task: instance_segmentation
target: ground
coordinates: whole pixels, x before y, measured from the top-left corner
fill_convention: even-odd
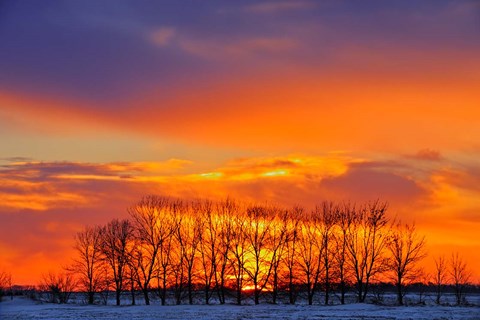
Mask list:
[[[61,305],[46,303],[39,303],[23,297],[16,297],[12,300],[7,299],[0,304],[0,319],[4,320],[17,319],[103,319],[107,320],[130,319],[254,319],[337,319],[345,320],[350,319],[402,320],[413,319],[423,320],[440,319],[444,320],[451,319],[457,319],[480,320],[480,307],[428,306],[412,306],[404,307],[382,306],[370,304],[354,304],[329,306],[287,305],[275,305],[267,304],[242,306],[230,305],[201,305],[161,306],[157,305],[147,306],[90,306],[74,304]]]

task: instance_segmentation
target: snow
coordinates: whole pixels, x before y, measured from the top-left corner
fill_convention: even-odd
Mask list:
[[[0,303],[0,320],[17,319],[104,319],[108,320],[129,319],[236,319],[338,319],[346,320],[352,319],[378,319],[399,320],[416,319],[423,320],[440,319],[444,320],[451,319],[457,319],[480,320],[480,307],[432,306],[408,306],[404,307],[392,306],[382,306],[370,304],[353,304],[329,306],[316,305],[312,306],[304,305],[277,305],[267,304],[240,306],[232,305],[195,305],[165,306],[156,305],[146,306],[103,306],[97,305],[91,306],[76,304],[63,305],[44,303],[39,303],[24,297],[16,297],[12,300],[6,299]]]

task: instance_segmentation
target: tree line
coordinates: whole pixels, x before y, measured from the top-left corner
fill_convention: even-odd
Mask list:
[[[403,303],[407,285],[420,281],[422,271],[418,263],[426,256],[425,237],[418,234],[414,224],[404,224],[387,216],[388,204],[377,200],[360,204],[324,202],[309,211],[302,207],[284,208],[273,205],[246,204],[228,198],[222,201],[201,200],[185,200],[154,195],[145,197],[128,209],[129,219],[114,219],[104,225],[87,226],[75,235],[76,258],[67,275],[56,277],[51,274],[43,279],[46,290],[67,293],[72,291],[72,284],[87,294],[89,304],[94,303],[95,295],[101,291],[114,291],[117,305],[121,303],[121,293],[129,291],[132,295],[132,303],[135,303],[135,292],[142,291],[146,306],[150,304],[151,295],[156,293],[164,306],[170,294],[178,305],[186,300],[192,305],[196,293],[201,291],[205,304],[210,304],[214,298],[222,305],[231,294],[239,305],[246,295],[252,296],[255,304],[260,303],[260,297],[266,293],[272,303],[277,303],[280,296],[288,298],[288,303],[295,304],[300,292],[304,293],[309,304],[313,303],[315,297],[321,290],[325,305],[331,303],[334,291],[339,297],[340,303],[344,304],[347,292],[353,288],[357,302],[365,302],[373,284],[387,281],[395,286],[398,305]],[[434,277],[437,300],[439,304],[447,281],[454,284],[457,303],[461,303],[470,275],[462,258],[455,254],[448,263],[445,258],[436,259],[436,273]],[[67,297],[58,294],[58,302]]]

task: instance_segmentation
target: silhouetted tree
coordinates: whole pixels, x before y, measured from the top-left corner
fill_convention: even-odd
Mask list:
[[[384,255],[384,251],[386,244],[388,234],[387,229],[388,220],[386,216],[387,208],[387,204],[378,201],[374,201],[359,209],[355,210],[354,215],[347,234],[347,247],[349,255],[349,264],[353,272],[356,282],[357,298],[359,302],[364,302],[366,298],[371,280],[376,275],[386,270],[387,264],[387,260]]]
[[[123,290],[124,282],[127,276],[126,273],[132,249],[131,242],[133,239],[133,228],[131,222],[128,220],[122,220],[114,219],[102,228],[102,252],[106,262],[109,266],[112,273],[114,285],[115,285],[116,299],[116,304],[120,306],[120,298],[122,290]]]
[[[232,270],[235,282],[236,302],[240,306],[242,299],[242,293],[244,282],[245,267],[247,260],[247,254],[248,246],[246,233],[247,233],[248,224],[246,214],[239,209],[233,211],[234,215],[230,218],[232,223],[229,248],[230,248],[229,260],[231,269]]]
[[[298,258],[299,272],[298,276],[302,285],[304,285],[307,291],[307,298],[309,306],[313,304],[313,298],[318,286],[320,275],[322,271],[322,256],[324,253],[320,234],[318,217],[312,213],[311,213],[302,220],[299,226],[299,237]]]
[[[131,301],[131,305],[136,305],[136,299],[135,294],[138,289],[139,288],[137,284],[138,282],[138,269],[133,259],[129,259],[128,264],[126,270],[126,284],[130,289]],[[133,255],[134,250],[130,253]]]
[[[345,299],[347,288],[349,281],[348,254],[347,243],[349,235],[349,231],[355,215],[355,205],[351,205],[350,203],[344,203],[340,210],[335,210],[335,221],[336,229],[334,238],[335,244],[335,249],[334,258],[336,262],[336,273],[339,285],[340,293],[340,300],[341,304],[345,304]]]
[[[434,259],[435,265],[435,272],[433,276],[433,279],[435,287],[436,299],[436,303],[439,304],[441,303],[441,297],[442,297],[445,286],[448,280],[448,269],[445,257],[444,256],[440,256],[440,257]]]
[[[466,262],[462,258],[458,253],[454,253],[451,257],[450,264],[450,272],[451,280],[454,286],[455,292],[456,301],[457,305],[462,304],[465,300],[465,287],[469,282],[472,274],[468,271]]]
[[[218,246],[218,238],[216,220],[213,210],[213,206],[211,201],[206,200],[198,203],[198,214],[201,215],[202,225],[202,229],[200,233],[199,250],[201,269],[200,278],[204,286],[205,302],[208,306],[210,299],[213,293],[212,286],[216,271],[216,261]]]
[[[289,303],[291,304],[295,304],[297,295],[296,288],[297,276],[299,273],[298,253],[299,247],[299,239],[301,231],[300,222],[303,218],[304,210],[302,207],[296,206],[290,210],[287,219],[286,239],[285,243],[284,258],[286,269],[286,284],[288,289]]]
[[[315,215],[318,215],[318,226],[320,231],[321,243],[322,262],[323,280],[325,295],[324,303],[328,306],[331,289],[331,282],[334,259],[334,229],[336,218],[336,212],[339,211],[339,207],[331,202],[324,202],[321,207],[316,206]]]
[[[11,274],[5,271],[0,271],[0,301],[1,301],[3,297],[7,292],[7,290],[12,290],[12,278]]]
[[[289,213],[287,210],[283,210],[276,208],[273,213],[274,215],[274,220],[270,229],[270,242],[269,247],[271,258],[270,265],[271,263],[271,281],[272,303],[276,304],[279,291],[280,279],[280,272],[285,256],[285,249],[287,238],[286,239],[287,233]]]
[[[252,206],[247,209],[245,234],[248,253],[249,253],[247,262],[244,268],[253,286],[254,298],[254,303],[259,305],[259,299],[260,293],[265,287],[268,282],[269,277],[271,273],[272,264],[269,258],[268,245],[271,241],[270,236],[270,228],[272,224],[272,217],[270,216],[267,208],[260,206]]]
[[[414,224],[410,225],[407,224],[403,225],[399,222],[392,231],[389,241],[387,243],[387,247],[391,255],[390,266],[392,273],[392,277],[397,290],[397,302],[399,305],[403,305],[403,298],[405,294],[405,289],[406,285],[419,278],[421,271],[417,266],[418,262],[422,260],[426,256],[425,247],[425,237],[418,235]]]
[[[73,264],[73,270],[79,277],[79,283],[81,287],[87,294],[88,304],[93,304],[94,302],[95,293],[99,291],[104,281],[104,274],[102,271],[102,265],[103,261],[102,256],[102,239],[101,228],[98,226],[88,226],[76,234],[74,247],[78,255]]]
[[[42,280],[41,289],[49,294],[49,301],[53,303],[59,303],[61,304],[68,303],[71,295],[76,287],[76,283],[74,279],[73,274],[69,273],[63,272],[56,274],[51,272],[46,275],[44,275]]]
[[[135,239],[138,240],[132,253],[132,266],[135,270],[136,280],[143,293],[146,305],[150,304],[149,292],[150,288],[150,283],[154,275],[158,255],[164,241],[172,235],[174,224],[170,212],[169,212],[172,200],[165,197],[151,196],[147,196],[128,210],[131,216]]]
[[[182,304],[181,303],[184,292],[185,281],[187,274],[186,270],[187,268],[187,263],[185,262],[184,245],[180,242],[182,241],[181,237],[184,227],[182,227],[184,217],[187,213],[186,202],[180,200],[174,204],[173,210],[175,213],[175,226],[170,249],[170,267],[172,279],[172,286],[176,305]]]
[[[217,221],[216,225],[218,229],[217,231],[218,247],[215,260],[215,282],[220,304],[225,304],[226,292],[227,276],[233,272],[231,268],[232,265],[230,257],[232,250],[233,239],[236,235],[234,231],[235,225],[235,221],[231,219],[239,214],[239,205],[231,199],[227,198],[227,199],[216,204],[217,215],[216,219]]]
[[[170,273],[172,275],[173,263],[173,253],[175,244],[174,237],[170,236],[164,241],[160,245],[158,253],[157,262],[155,270],[155,277],[157,280],[157,286],[158,294],[160,298],[162,306],[166,304],[166,301],[168,288],[171,284],[169,280]]]
[[[193,304],[193,280],[195,268],[194,269],[197,255],[197,250],[201,237],[201,232],[203,229],[203,225],[200,214],[201,208],[199,202],[194,202],[187,206],[187,204],[183,207],[185,214],[180,217],[179,224],[176,234],[180,250],[182,265],[181,270],[185,270],[186,274],[185,273],[187,288],[187,292],[189,304]]]

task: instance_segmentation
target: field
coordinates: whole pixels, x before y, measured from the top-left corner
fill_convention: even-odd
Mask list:
[[[224,305],[199,305],[161,306],[156,304],[149,306],[102,306],[98,305],[90,306],[78,304],[70,304],[62,305],[37,302],[24,297],[16,297],[12,300],[6,298],[0,305],[0,320],[19,319],[95,319],[115,320],[122,319],[248,319],[340,319],[344,320],[351,319],[380,319],[398,320],[417,319],[421,320],[440,319],[457,319],[480,320],[480,306],[465,307],[428,305],[424,306],[408,306],[404,307],[392,306],[383,306],[371,304],[354,304],[327,306],[317,305],[312,306],[304,305],[275,305],[267,304],[238,306],[230,304]]]

